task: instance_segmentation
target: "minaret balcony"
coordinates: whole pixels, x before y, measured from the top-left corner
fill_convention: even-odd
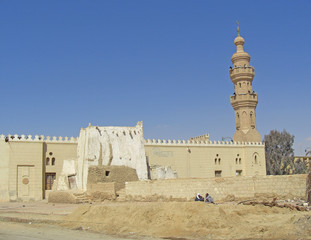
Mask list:
[[[234,95],[230,97],[230,101],[233,108],[237,107],[241,107],[245,106],[245,107],[249,106],[252,107],[256,107],[258,102],[258,97],[256,93],[247,93],[249,94],[244,94]]]
[[[254,67],[250,66],[246,66],[242,67],[243,66],[236,66],[238,67],[231,68],[229,69],[230,77],[231,79],[234,84],[240,80],[247,80],[252,81],[255,75],[255,71]]]

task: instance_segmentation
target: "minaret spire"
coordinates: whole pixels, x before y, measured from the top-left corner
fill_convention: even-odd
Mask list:
[[[234,67],[230,67],[229,73],[235,89],[233,96],[231,96],[231,105],[233,106],[235,113],[236,127],[236,131],[233,137],[233,141],[248,142],[261,142],[261,137],[259,133],[256,128],[256,123],[255,110],[258,102],[258,98],[257,94],[253,91],[252,87],[252,83],[255,73],[254,67],[250,66],[250,55],[242,49],[245,41],[239,34],[239,23],[237,20],[237,28],[238,36],[234,39],[234,43],[237,48],[236,52],[232,55],[231,60]]]
[[[240,35],[239,31],[240,32],[239,23],[238,19],[236,22],[237,26],[237,31],[239,37]]]

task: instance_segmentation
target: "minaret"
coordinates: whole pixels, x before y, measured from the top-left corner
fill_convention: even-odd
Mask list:
[[[233,137],[233,141],[248,142],[261,142],[261,136],[256,128],[256,122],[255,111],[258,101],[257,94],[253,91],[252,87],[252,83],[255,73],[255,68],[249,65],[250,61],[250,55],[243,50],[244,40],[239,33],[239,24],[237,21],[237,28],[238,36],[235,38],[234,43],[237,47],[237,51],[232,55],[231,60],[233,64],[233,67],[230,67],[229,73],[235,89],[233,96],[231,96],[231,104],[235,111],[236,131]]]

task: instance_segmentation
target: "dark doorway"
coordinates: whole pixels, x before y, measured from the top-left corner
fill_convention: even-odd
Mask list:
[[[45,190],[52,190],[53,184],[56,178],[56,173],[46,173],[45,176]]]

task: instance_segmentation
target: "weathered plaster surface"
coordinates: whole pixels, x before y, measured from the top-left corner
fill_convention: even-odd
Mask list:
[[[77,183],[79,189],[86,189],[87,185],[88,166],[92,165],[99,166],[103,165],[106,166],[126,166],[135,169],[140,180],[147,179],[148,177],[148,173],[145,153],[144,144],[143,129],[142,122],[138,122],[135,127],[103,127],[89,126],[85,129],[81,129],[78,144],[78,154]]]
[[[76,175],[77,163],[78,162],[74,159],[70,160],[64,160],[62,170],[60,176],[58,176],[57,180],[57,184],[54,184],[53,186],[53,190],[59,190],[59,191],[63,190],[67,190],[69,189],[68,176],[72,176]]]

